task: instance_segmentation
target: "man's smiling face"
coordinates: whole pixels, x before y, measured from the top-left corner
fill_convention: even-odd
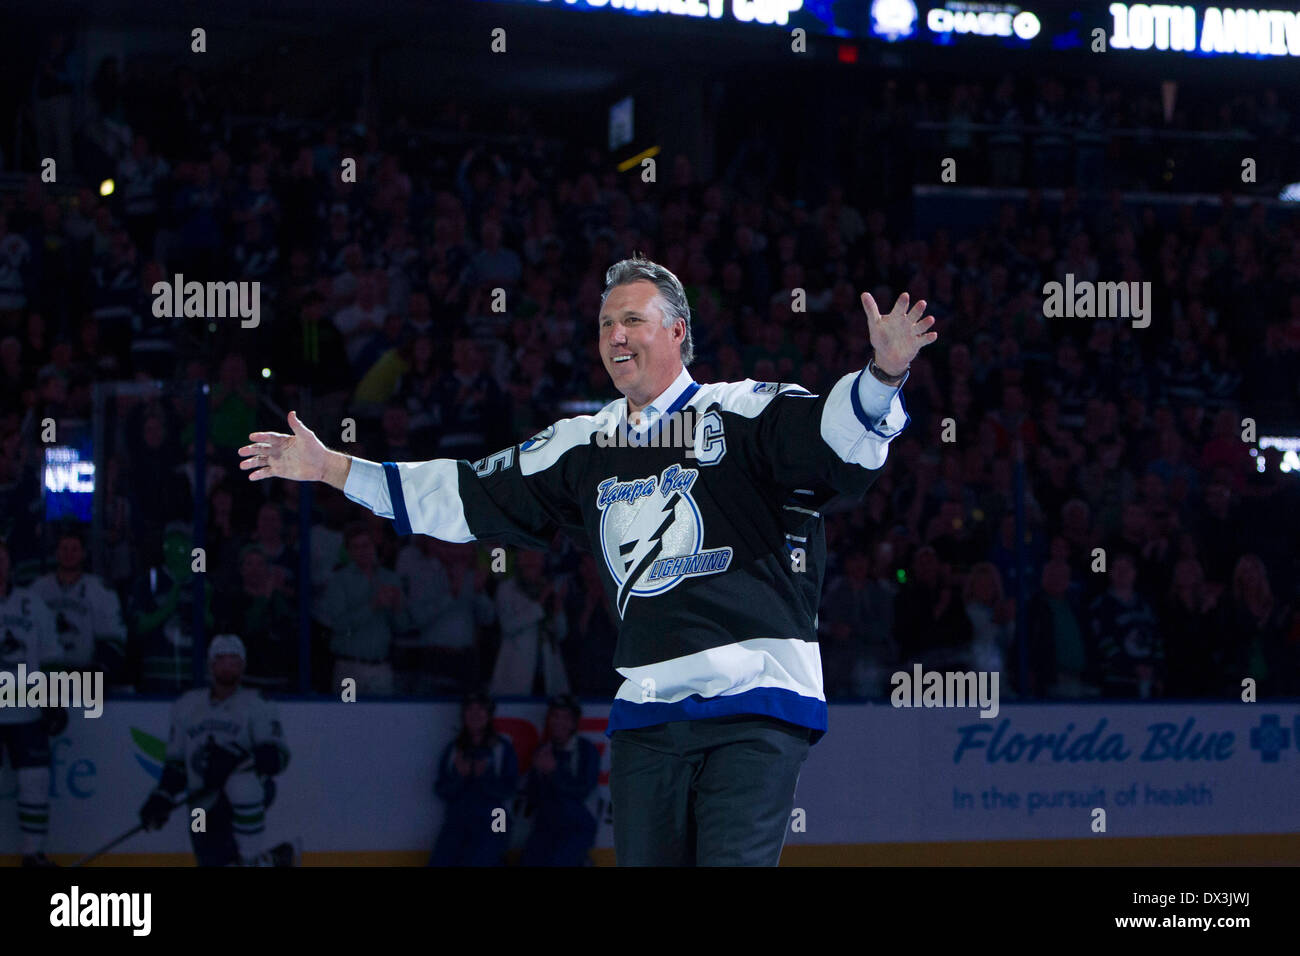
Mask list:
[[[602,360],[616,388],[635,406],[642,407],[666,389],[681,371],[681,344],[685,334],[685,321],[680,319],[667,329],[662,324],[662,303],[656,286],[648,280],[640,280],[611,289],[601,310],[599,321],[600,335],[599,343]]]

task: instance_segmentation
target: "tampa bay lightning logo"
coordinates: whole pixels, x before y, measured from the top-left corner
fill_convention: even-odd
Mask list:
[[[718,573],[727,569],[733,554],[731,547],[703,551],[703,524],[698,506],[690,493],[700,471],[672,464],[659,475],[628,481],[611,478],[601,482],[597,490],[597,506],[601,513],[600,538],[602,554],[618,589],[616,607],[622,618],[631,596],[651,597],[670,590],[687,577]]]
[[[555,432],[555,425],[550,425],[541,432],[524,442],[520,446],[520,452],[526,452],[533,451],[538,449],[552,438]]]

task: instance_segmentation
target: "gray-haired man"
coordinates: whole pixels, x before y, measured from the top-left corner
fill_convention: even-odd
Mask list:
[[[603,584],[620,622],[614,665],[624,680],[610,711],[611,779],[617,861],[622,865],[774,865],[779,861],[801,764],[828,726],[815,624],[826,554],[820,507],[838,494],[863,495],[884,465],[889,442],[909,421],[899,394],[913,356],[937,337],[923,300],[911,306],[905,293],[883,317],[870,295],[862,295],[875,354],[867,368],[850,371],[819,397],[795,385],[751,381],[698,385],[686,370],[693,357],[689,307],[678,278],[658,264],[634,257],[609,269],[598,322],[601,361],[624,398],[591,415],[561,420],[532,438],[474,463],[442,459],[417,463],[372,463],[329,450],[290,412],[291,435],[257,432],[241,451],[251,476],[325,481],[395,523],[399,533],[418,532],[453,541],[493,539],[544,549],[558,528],[585,538],[598,558]],[[689,442],[654,441],[660,431],[691,436]]]

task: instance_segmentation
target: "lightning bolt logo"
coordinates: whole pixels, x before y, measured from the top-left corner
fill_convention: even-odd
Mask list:
[[[618,595],[618,609],[621,617],[624,613],[634,585],[644,571],[659,556],[663,547],[661,538],[672,524],[675,517],[675,507],[682,497],[679,492],[674,492],[667,500],[661,509],[657,510],[647,504],[640,509],[626,533],[626,540],[619,548],[620,556],[625,562],[626,577]]]

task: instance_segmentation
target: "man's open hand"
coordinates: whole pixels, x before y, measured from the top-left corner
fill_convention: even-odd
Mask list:
[[[935,321],[933,315],[922,318],[927,300],[921,300],[909,308],[910,297],[905,291],[898,298],[892,310],[882,317],[873,297],[868,293],[862,293],[861,300],[869,321],[869,337],[875,352],[875,364],[886,374],[892,376],[902,375],[921,348],[937,340],[937,332],[928,331]]]
[[[255,432],[248,435],[252,444],[241,447],[239,453],[243,459],[240,463],[241,470],[251,471],[250,479],[255,481],[270,477],[277,477],[300,481],[312,481],[325,480],[327,463],[331,454],[312,431],[299,420],[294,410],[287,416],[292,435],[270,432]]]

